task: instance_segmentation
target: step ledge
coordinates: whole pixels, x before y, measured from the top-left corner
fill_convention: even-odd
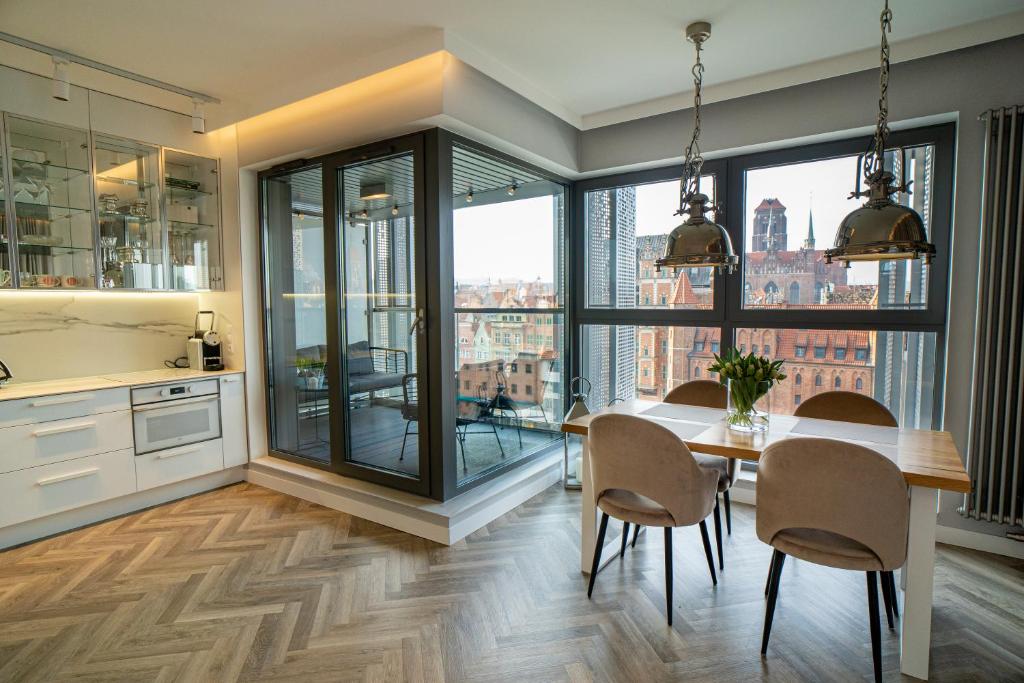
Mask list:
[[[250,462],[246,475],[248,481],[377,523],[447,545],[456,542],[536,495],[560,479],[562,459],[560,451],[553,451],[450,500],[442,502],[269,456],[261,457]]]

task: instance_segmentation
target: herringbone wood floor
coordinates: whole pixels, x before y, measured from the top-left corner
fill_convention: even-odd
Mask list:
[[[577,568],[578,495],[553,487],[450,549],[256,486],[241,484],[142,512],[0,554],[0,681],[228,681],[233,680],[598,681],[863,681],[871,677],[863,575],[825,569],[800,562],[786,563],[769,657],[758,655],[768,550],[753,537],[753,509],[734,504],[734,534],[727,540],[726,569],[712,590],[696,529],[678,530],[675,537],[675,627],[665,626],[661,533],[643,535],[638,546],[599,574],[593,602],[585,599],[585,582]],[[1024,564],[968,551],[941,547],[937,574],[932,659],[933,681],[1024,681]],[[886,678],[898,681],[898,636],[884,632]]]

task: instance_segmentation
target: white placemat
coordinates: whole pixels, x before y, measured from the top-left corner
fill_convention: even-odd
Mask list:
[[[815,420],[803,419],[798,421],[790,433],[812,436],[819,436],[841,440],[860,441],[893,445],[897,444],[898,428],[872,425],[865,425],[825,420]]]
[[[654,422],[669,429],[679,437],[684,440],[692,439],[703,432],[708,428],[708,424],[700,424],[675,420],[654,417],[649,419]]]
[[[725,410],[696,406],[662,403],[641,412],[644,416],[663,418],[707,424],[717,422],[723,419],[725,415]]]

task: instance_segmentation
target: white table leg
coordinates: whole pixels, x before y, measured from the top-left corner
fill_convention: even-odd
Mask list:
[[[927,681],[928,676],[931,622],[933,595],[935,543],[938,506],[938,490],[926,487],[910,486],[910,511],[907,561],[902,571],[901,582],[905,591],[901,630],[901,673]]]
[[[584,435],[581,439],[582,444],[581,455],[581,542],[580,547],[581,551],[580,568],[583,573],[590,574],[596,542],[596,507],[593,503],[593,483],[591,478],[589,458],[589,439]]]

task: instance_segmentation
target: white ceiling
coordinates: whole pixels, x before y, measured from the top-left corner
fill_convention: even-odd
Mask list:
[[[135,0],[4,0],[0,5],[0,30],[223,99],[223,111],[236,118],[252,115],[438,49],[444,48],[579,127],[592,127],[684,106],[692,87],[689,69],[694,48],[682,38],[683,27],[694,20],[712,21],[712,37],[705,50],[706,82],[711,99],[747,94],[877,65],[879,1],[843,0],[371,0],[175,0],[148,3]],[[893,56],[896,61],[1024,33],[1024,0],[894,0]],[[0,61],[9,61],[10,49],[3,48]]]

